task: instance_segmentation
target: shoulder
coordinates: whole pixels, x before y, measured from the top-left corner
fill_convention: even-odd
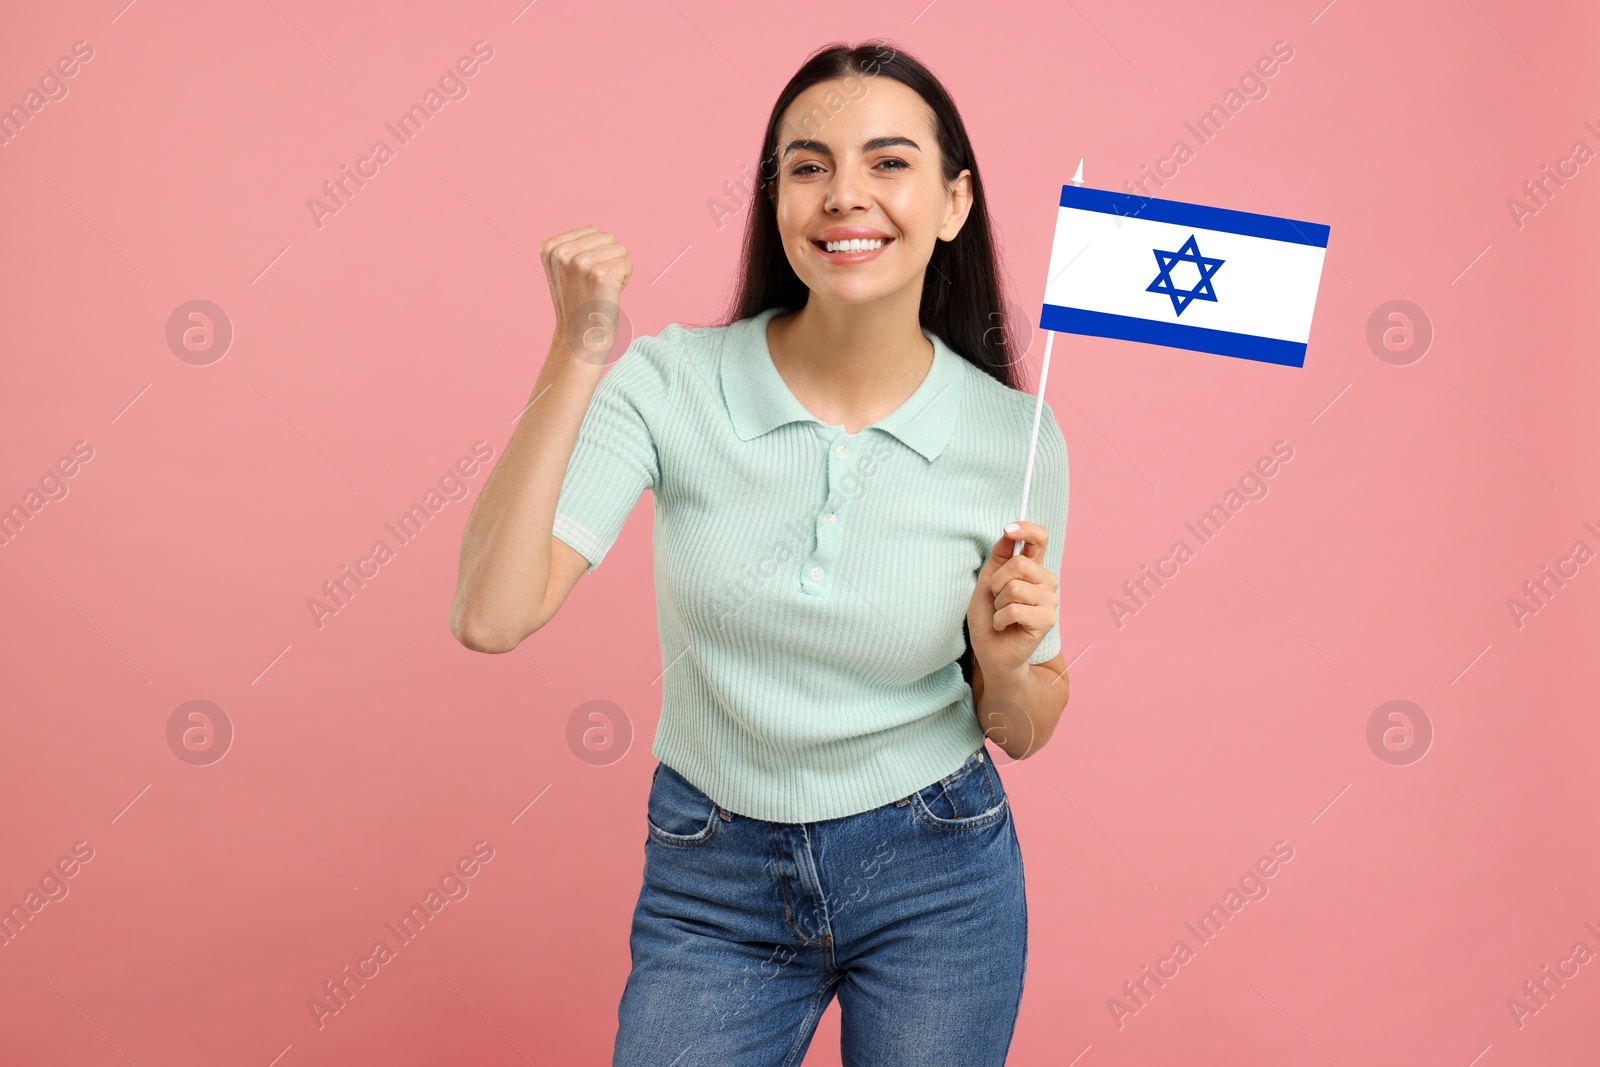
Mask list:
[[[695,346],[697,331],[689,330],[677,323],[667,323],[652,334],[641,334],[632,338],[607,371],[598,388],[606,392],[620,392],[636,404],[655,398],[669,398],[676,386],[686,352]]]
[[[660,351],[709,352],[719,350],[727,345],[747,342],[753,319],[741,319],[728,324],[706,325],[687,325],[677,322],[670,322],[660,326],[654,335],[640,335],[635,342]]]
[[[632,378],[652,378],[669,385],[678,378],[685,366],[702,366],[714,362],[726,347],[744,342],[749,320],[739,320],[731,324],[704,326],[686,326],[677,322],[671,322],[657,328],[655,333],[638,335],[629,343],[622,356],[617,359],[610,374],[622,373],[627,366],[627,375]]]
[[[654,333],[635,337],[607,375],[618,379],[616,385],[633,393],[641,391],[657,394],[673,401],[717,392],[724,362],[733,353],[735,358],[758,345],[756,330],[760,315],[715,325],[689,325],[673,322],[658,327]]]
[[[637,335],[628,343],[622,355],[616,360],[612,370],[620,370],[625,364],[629,366],[640,364],[662,369],[669,368],[677,355],[686,348],[694,345],[698,331],[690,330],[675,322],[658,327],[655,333]]]
[[[966,359],[957,356],[966,384],[965,420],[970,432],[1007,437],[1019,435],[1024,444],[1030,439],[1037,400],[1036,394],[1009,387]],[[1065,452],[1064,437],[1047,394],[1040,413],[1039,445],[1041,450]]]

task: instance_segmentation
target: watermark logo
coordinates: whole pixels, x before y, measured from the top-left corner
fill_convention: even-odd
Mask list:
[[[1032,752],[1035,740],[1033,720],[1019,704],[1000,697],[986,697],[975,709],[984,736],[994,747],[990,756],[995,766],[1007,766],[1019,761],[1020,757],[1012,758],[1006,748],[1019,746],[1025,754]]]
[[[578,705],[569,716],[566,731],[568,747],[579,760],[592,766],[610,766],[625,757],[631,748],[634,732],[630,717],[619,705],[605,699],[593,699]]]
[[[193,766],[207,766],[221,760],[230,749],[234,736],[234,729],[230,718],[220,706],[208,700],[194,699],[179,705],[168,718],[166,729],[168,747],[178,759]]]
[[[1430,749],[1434,734],[1431,720],[1423,709],[1412,701],[1394,698],[1378,706],[1369,717],[1366,728],[1366,736],[1369,749],[1382,761],[1394,766],[1406,766],[1421,760]]]
[[[204,366],[217,362],[227,354],[234,336],[233,326],[227,313],[217,304],[209,300],[197,299],[180,304],[170,315],[166,327],[166,337],[169,348],[177,358],[191,365]]]
[[[997,343],[991,339],[991,334],[999,334],[1006,342],[1012,364],[1020,363],[1031,349],[1035,333],[1035,318],[1017,303],[1008,301],[1004,313],[994,311],[989,313],[992,324],[984,329],[985,343]]]
[[[633,325],[626,311],[614,301],[585,301],[567,319],[564,330],[568,351],[577,359],[594,366],[603,366],[616,361],[626,352],[633,339]]]
[[[1433,338],[1432,320],[1419,305],[1404,299],[1386,301],[1373,310],[1367,322],[1366,335],[1369,348],[1378,359],[1395,366],[1405,366],[1417,362],[1427,353]]]

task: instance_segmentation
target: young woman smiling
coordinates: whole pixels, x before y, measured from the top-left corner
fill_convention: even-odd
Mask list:
[[[635,339],[602,379],[631,262],[613,234],[588,225],[553,237],[541,246],[559,326],[526,412],[475,506],[465,532],[451,630],[470,649],[502,653],[550,622],[581,575],[601,562],[646,487],[655,497],[655,570],[664,689],[647,814],[643,881],[630,936],[632,967],[620,1005],[614,1064],[796,1065],[829,1001],[840,997],[843,1063],[863,1067],[1002,1064],[1012,1037],[1027,959],[1023,861],[1004,786],[983,738],[1020,760],[1047,742],[1069,696],[1056,621],[1068,484],[1065,443],[1048,405],[1043,409],[1030,506],[1043,522],[1016,520],[1035,401],[1019,388],[984,197],[972,148],[951,97],[917,60],[881,45],[834,45],[813,54],[777,98],[762,142],[761,184],[751,204],[739,292],[726,322]]]

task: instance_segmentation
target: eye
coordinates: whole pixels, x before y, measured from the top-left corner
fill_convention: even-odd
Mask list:
[[[805,163],[795,168],[791,173],[792,176],[804,176],[807,167],[816,170],[822,169],[811,163]]]
[[[900,165],[896,169],[907,169],[908,165],[904,161],[897,158],[889,158],[879,162],[878,166],[882,166],[886,164],[892,163]]]

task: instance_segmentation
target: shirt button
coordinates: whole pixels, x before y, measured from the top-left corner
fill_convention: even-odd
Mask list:
[[[813,580],[821,580],[824,573],[823,568],[819,566],[814,566],[811,571],[810,574]]]
[[[835,449],[835,454],[837,458],[842,459],[846,458],[847,448],[845,445],[841,444]]]
[[[823,515],[822,521],[825,526],[830,526],[834,525],[836,517],[834,512],[828,512]]]

